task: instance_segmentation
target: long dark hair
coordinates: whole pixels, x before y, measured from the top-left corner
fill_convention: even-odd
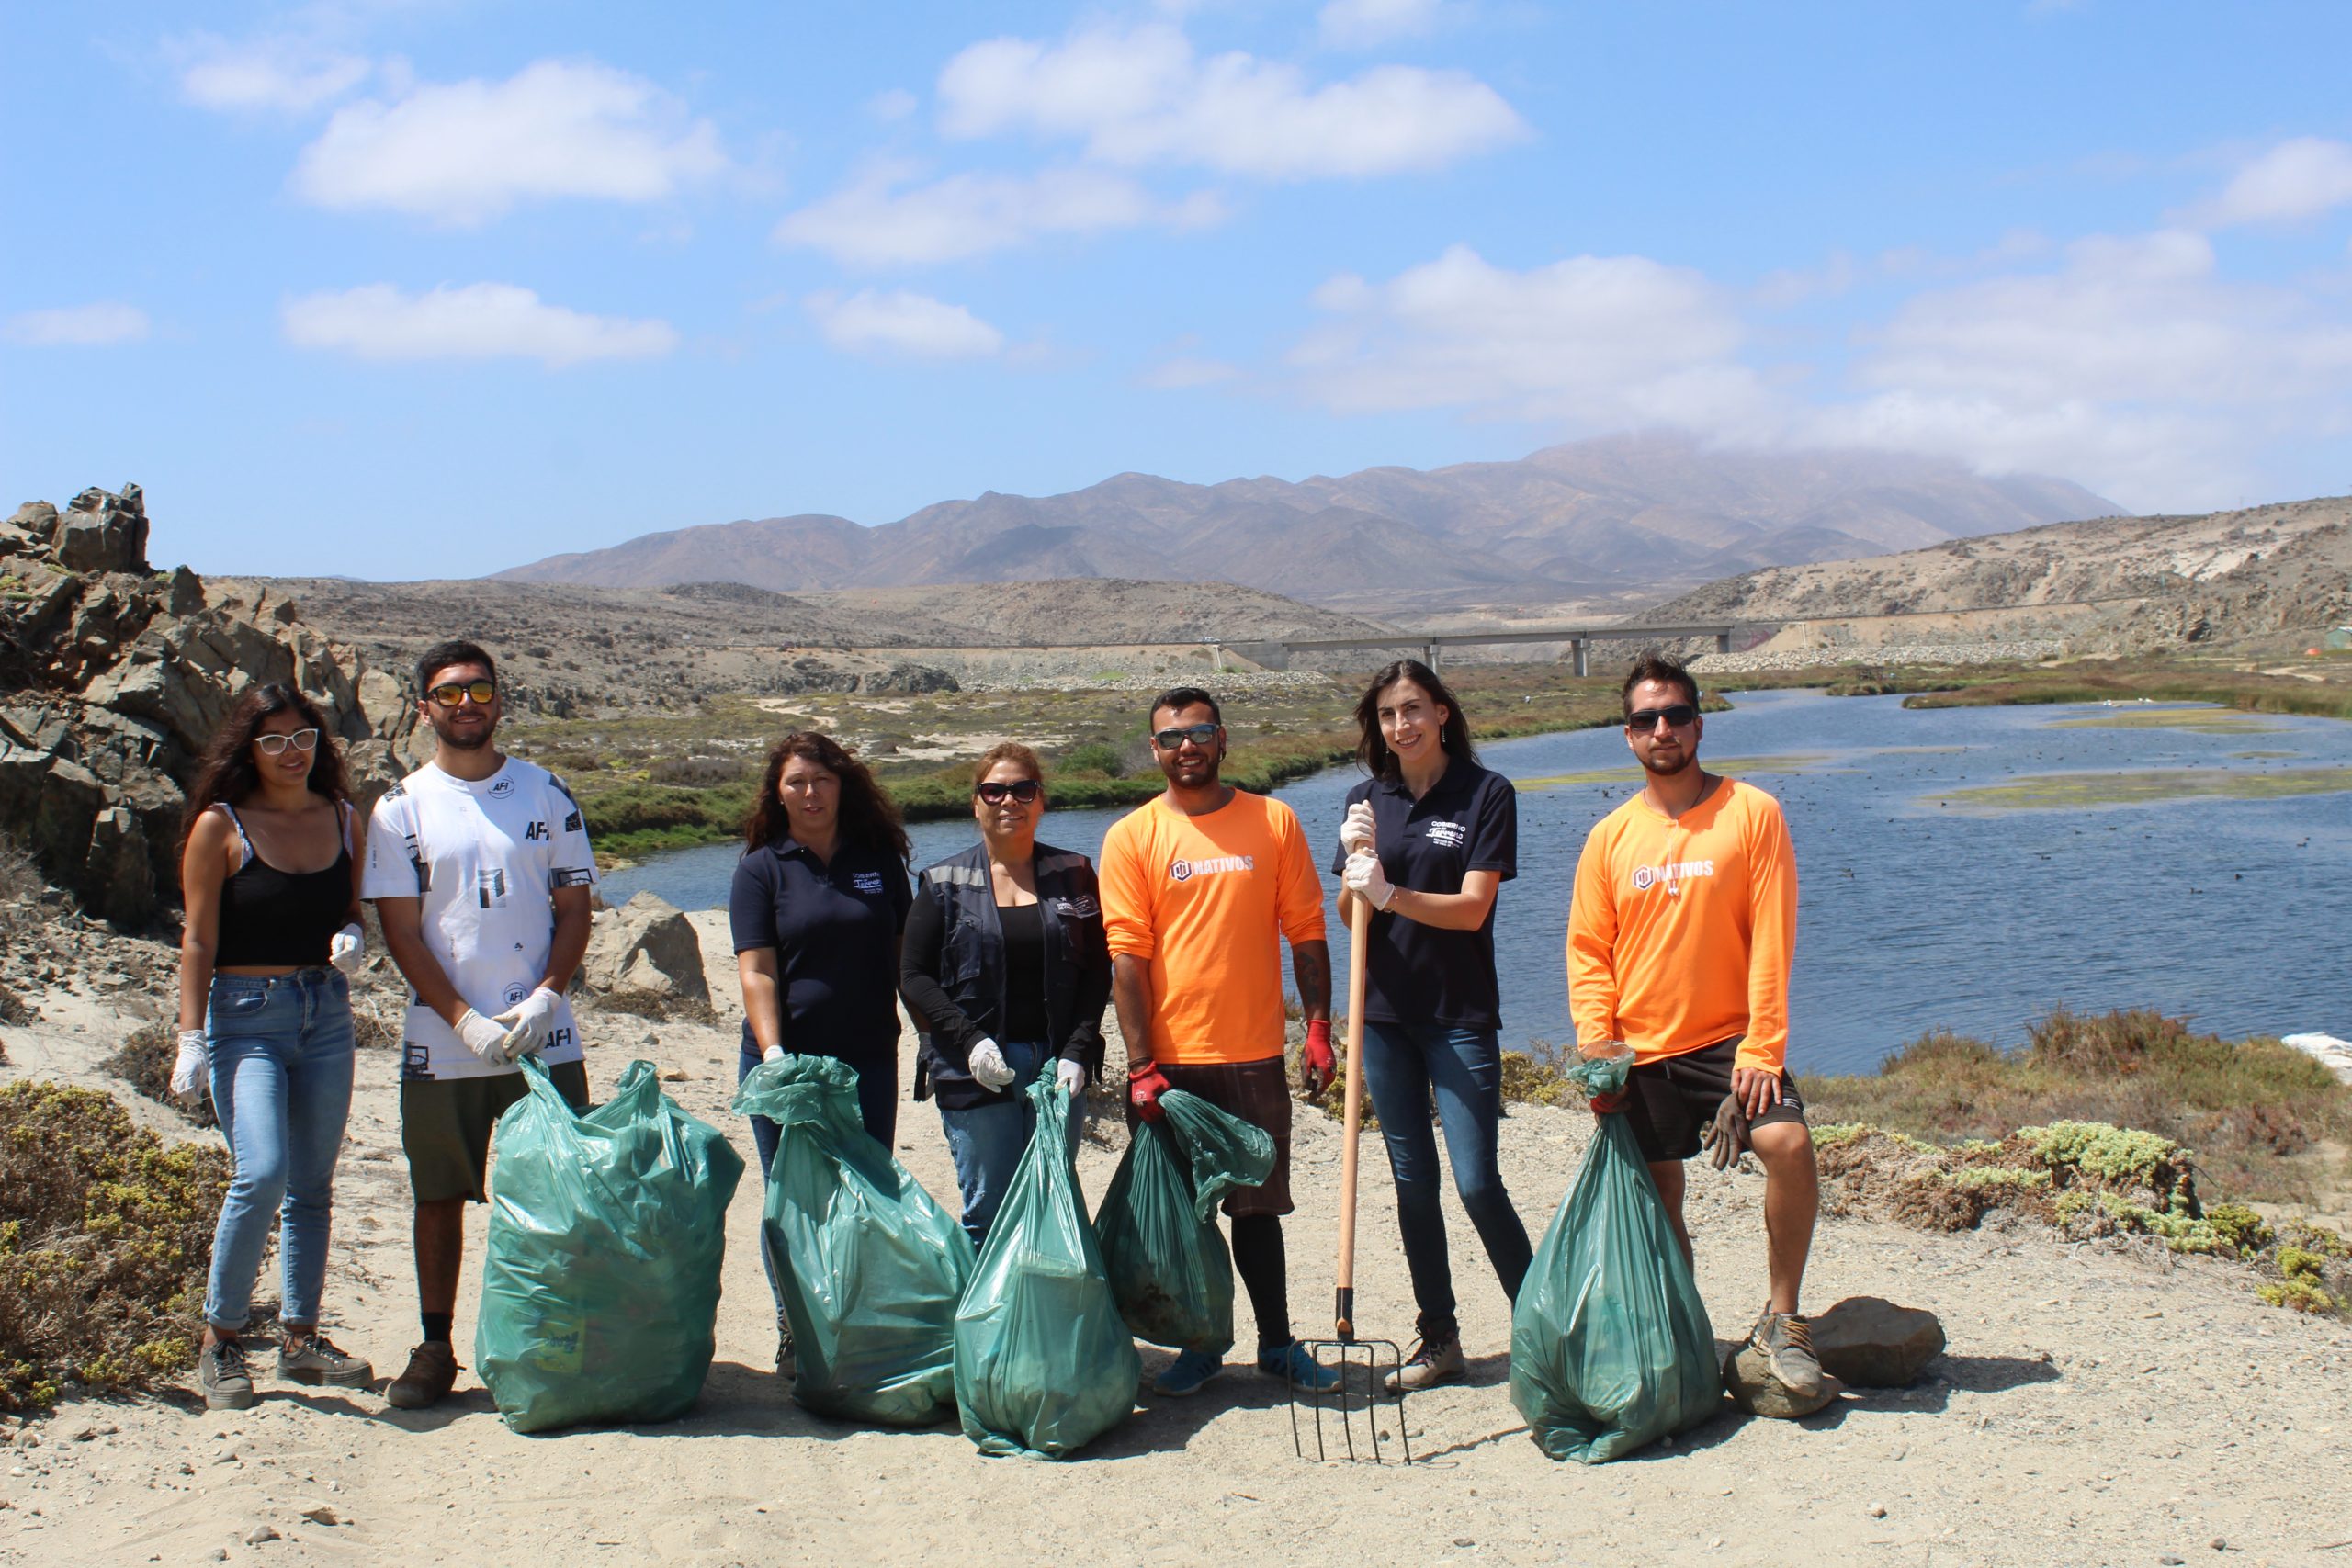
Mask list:
[[[183,854],[196,821],[214,804],[237,804],[260,788],[260,774],[252,754],[254,742],[266,720],[290,710],[299,716],[302,726],[316,728],[318,737],[306,783],[311,792],[340,805],[350,800],[344,765],[326,718],[309,696],[285,682],[270,682],[253,688],[233,707],[201,759],[182,819],[180,850]]]
[[[839,829],[844,840],[863,848],[891,851],[902,863],[910,859],[911,851],[899,807],[863,762],[832,738],[819,731],[795,730],[777,739],[767,757],[759,791],[743,822],[746,852],[772,843],[787,834],[787,817],[778,793],[782,774],[791,757],[802,757],[833,773],[840,781]]]
[[[1444,706],[1448,715],[1440,731],[1441,747],[1448,757],[1477,761],[1465,715],[1457,700],[1433,670],[1418,660],[1407,659],[1393,662],[1376,672],[1356,706],[1355,716],[1360,731],[1357,757],[1366,771],[1377,778],[1395,780],[1399,769],[1380,728],[1379,711],[1381,694],[1401,680],[1411,681],[1433,701]]]

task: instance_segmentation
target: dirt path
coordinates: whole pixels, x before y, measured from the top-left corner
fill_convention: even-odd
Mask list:
[[[255,1410],[207,1416],[189,1400],[71,1404],[0,1454],[0,1563],[366,1562],[960,1563],[2346,1563],[2352,1555],[2352,1328],[2266,1308],[2222,1266],[2062,1246],[2042,1234],[1928,1235],[1871,1222],[1825,1220],[1806,1294],[1811,1304],[1873,1292],[1939,1312],[1951,1345],[1919,1387],[1853,1394],[1801,1425],[1723,1416],[1677,1443],[1593,1470],[1544,1460],[1506,1396],[1508,1313],[1457,1207],[1448,1211],[1473,1381],[1409,1402],[1413,1468],[1317,1465],[1295,1458],[1282,1388],[1237,1365],[1190,1401],[1140,1397],[1136,1416],[1070,1463],[983,1460],[952,1426],[907,1434],[829,1425],[791,1405],[773,1374],[774,1321],[756,1258],[757,1184],[750,1176],[733,1208],[717,1362],[696,1411],[671,1426],[522,1437],[507,1431],[469,1372],[454,1402],[430,1413],[390,1412],[377,1394],[281,1387],[263,1374]],[[368,1052],[342,1171],[328,1301],[334,1333],[389,1377],[416,1337],[391,1053]],[[1763,1292],[1758,1177],[1696,1169],[1690,1181],[1700,1277],[1720,1337],[1740,1333]],[[734,1028],[640,1024],[603,1014],[592,1036],[591,1077],[605,1087],[634,1055],[690,1074],[670,1092],[751,1148],[746,1127],[724,1110],[733,1087]],[[1334,1122],[1302,1116],[1291,1245],[1294,1319],[1304,1333],[1326,1326],[1340,1135]],[[1503,1170],[1532,1232],[1546,1224],[1589,1136],[1584,1115],[1528,1107],[1504,1123]],[[1408,1340],[1413,1325],[1382,1156],[1367,1150],[1359,1322]],[[95,1003],[5,1035],[11,1076],[80,1076],[112,1041]],[[952,1199],[953,1179],[933,1111],[905,1106],[899,1154],[934,1193]],[[1106,1186],[1117,1151],[1091,1138],[1080,1164],[1091,1202]],[[702,917],[714,978],[732,973],[712,917]],[[475,1213],[466,1292],[478,1283],[481,1224]],[[471,1300],[462,1301],[457,1339],[469,1362]]]

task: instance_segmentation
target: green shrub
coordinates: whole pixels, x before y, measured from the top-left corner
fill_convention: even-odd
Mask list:
[[[1071,748],[1062,755],[1057,772],[1057,777],[1075,774],[1093,774],[1114,779],[1120,777],[1124,770],[1122,755],[1115,746],[1104,741],[1089,741]]]
[[[123,1079],[145,1097],[179,1111],[202,1127],[219,1126],[208,1091],[193,1107],[183,1106],[170,1091],[170,1080],[177,1057],[176,1029],[153,1020],[136,1026],[124,1039],[118,1050],[99,1062],[101,1069]]]
[[[21,1081],[0,1089],[0,1409],[46,1408],[73,1382],[98,1391],[134,1391],[170,1378],[193,1363],[212,1235],[231,1175],[230,1161],[222,1151],[191,1143],[167,1147],[153,1134],[135,1127],[121,1104],[99,1091]]]

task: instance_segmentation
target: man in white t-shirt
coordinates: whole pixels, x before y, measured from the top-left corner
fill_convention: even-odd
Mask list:
[[[425,1408],[451,1392],[458,1369],[450,1335],[463,1249],[464,1204],[485,1201],[490,1134],[499,1116],[526,1091],[516,1059],[537,1054],[568,1102],[584,1110],[588,1100],[582,1039],[565,992],[589,942],[594,864],[581,810],[558,779],[532,763],[503,756],[492,742],[501,708],[493,660],[475,644],[454,640],[430,648],[419,661],[420,716],[436,736],[436,756],[388,792],[374,807],[361,896],[376,904],[389,951],[412,988],[404,1020],[401,1113],[414,1204],[413,1240],[424,1339],[386,1394],[394,1407]]]

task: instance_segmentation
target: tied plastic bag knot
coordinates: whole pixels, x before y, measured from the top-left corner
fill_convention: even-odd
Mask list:
[[[733,1103],[737,1111],[776,1119],[780,1134],[767,1185],[763,1227],[795,1344],[795,1401],[824,1416],[898,1426],[920,1425],[940,1418],[953,1390],[953,1332],[956,1306],[972,1272],[973,1250],[967,1235],[888,1151],[865,1132],[856,1107],[854,1069],[838,1059],[802,1053],[763,1064],[745,1077]]]
[[[582,1113],[571,1109],[535,1058],[521,1065],[529,1091],[502,1116],[494,1133],[500,1160],[492,1190],[475,1353],[478,1370],[509,1427],[526,1433],[585,1422],[660,1421],[682,1415],[697,1398],[712,1357],[724,1251],[724,1215],[744,1166],[719,1132],[684,1112],[661,1090],[652,1063],[632,1061],[607,1103]]]
[[[985,1454],[1061,1457],[1081,1447],[1125,1418],[1132,1410],[1142,1365],[1105,1275],[1101,1247],[1082,1207],[1068,1145],[1070,1096],[1049,1077],[1041,1077],[1025,1091],[1036,1111],[1036,1124],[955,1318],[954,1389],[964,1432]]]
[[[1213,1221],[1217,1206],[1229,1190],[1261,1185],[1272,1172],[1276,1153],[1270,1134],[1185,1091],[1170,1090],[1159,1096],[1164,1120],[1139,1123],[1095,1218],[1104,1267],[1122,1317],[1135,1336],[1169,1348],[1222,1355],[1233,1344],[1233,1270],[1224,1239]]]

